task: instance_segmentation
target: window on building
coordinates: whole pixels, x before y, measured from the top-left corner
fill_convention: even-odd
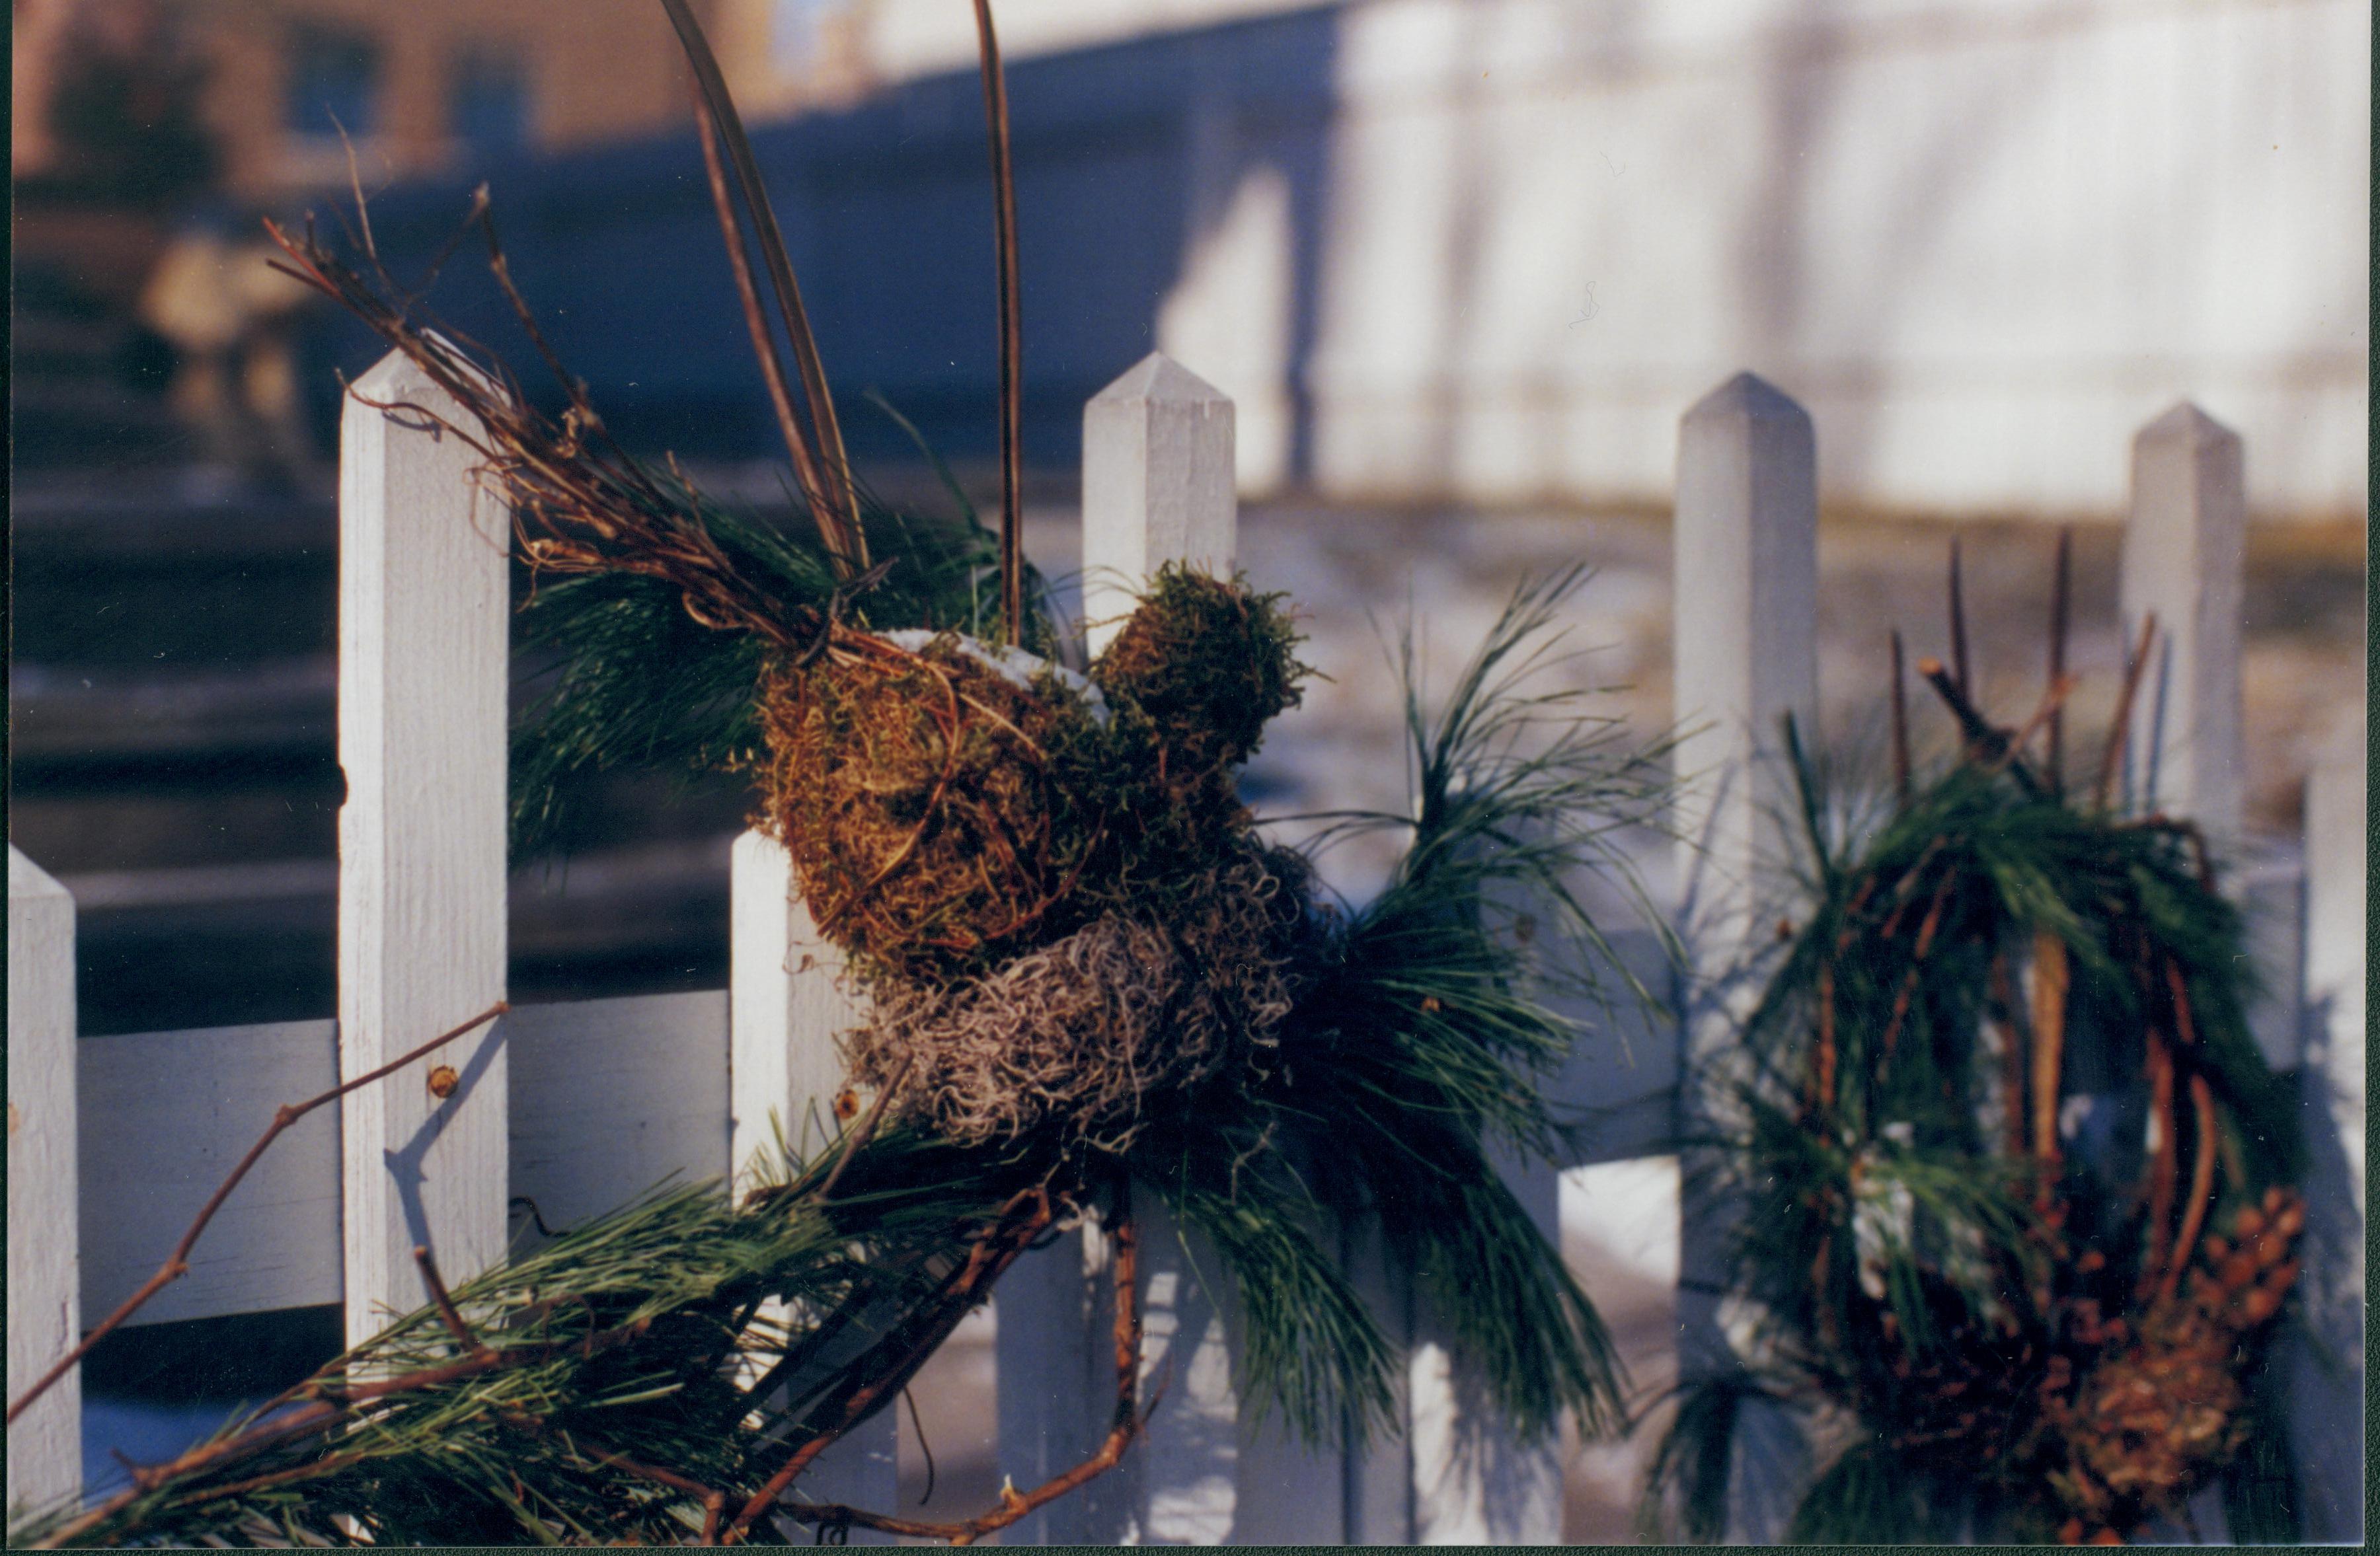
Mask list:
[[[287,129],[304,135],[335,136],[342,127],[349,136],[361,139],[376,131],[381,50],[369,35],[340,29],[303,25],[290,33],[287,88],[283,109]]]
[[[493,156],[517,151],[528,142],[530,125],[530,103],[526,67],[517,54],[500,48],[475,46],[463,52],[455,60],[448,92],[449,132],[477,156]]]

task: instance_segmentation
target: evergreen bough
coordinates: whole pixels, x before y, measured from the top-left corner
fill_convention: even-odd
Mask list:
[[[1789,723],[1808,863],[1808,907],[1742,1031],[1709,1153],[1712,1188],[1735,1198],[1728,1297],[1750,1320],[1735,1362],[1683,1381],[1676,1416],[1657,1452],[1645,1505],[1648,1526],[1713,1541],[1725,1530],[1731,1466],[1746,1406],[1783,1410],[1809,1434],[1817,1464],[1786,1538],[1821,1543],[2120,1539],[2219,1480],[2240,1538],[2288,1538],[2285,1437],[2273,1425],[2271,1325],[2297,1271],[2294,1098],[2264,1061],[2246,1023],[2254,983],[2240,912],[2217,892],[2202,838],[2187,824],[2070,796],[1949,692],[1964,725],[1965,754],[1872,828],[1845,828]]]

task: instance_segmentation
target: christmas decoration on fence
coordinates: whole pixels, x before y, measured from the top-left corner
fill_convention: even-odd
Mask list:
[[[1730,1088],[1726,1177],[1741,1199],[1732,1297],[1753,1318],[1741,1368],[1689,1381],[1657,1458],[1647,1513],[1675,1513],[1694,1538],[1720,1537],[1737,1422],[1753,1401],[1801,1414],[1823,1449],[1788,1538],[1819,1542],[2122,1540],[2221,1480],[2237,1538],[2283,1537],[2286,1465],[2265,1364],[2305,1216],[2296,1191],[2292,1100],[2264,1062],[2245,1021],[2253,984],[2239,912],[2216,891],[2204,838],[2184,820],[2111,808],[2130,712],[2155,628],[2143,621],[2095,785],[2083,796],[2065,791],[2059,709],[2070,690],[2058,609],[2049,692],[2021,730],[1997,728],[1973,705],[1962,666],[1919,665],[1959,723],[1960,759],[1922,788],[1912,786],[1903,718],[1895,717],[1899,806],[1864,836],[1847,830],[1790,725],[1812,876],[1812,900],[1742,1031],[1744,1073]]]
[[[706,163],[747,315],[811,524],[793,532],[729,511],[618,447],[512,286],[483,192],[469,212],[497,281],[566,399],[547,416],[494,358],[434,322],[382,270],[362,219],[345,254],[308,231],[282,238],[294,272],[346,306],[465,409],[442,424],[481,454],[480,477],[509,503],[534,587],[524,628],[546,681],[515,750],[516,846],[565,832],[575,776],[629,762],[747,772],[821,933],[842,950],[868,1015],[844,1043],[866,1110],[846,1133],[758,1188],[663,1190],[446,1293],[422,1251],[432,1302],[91,1513],[39,1519],[17,1533],[42,1542],[736,1540],[865,1527],[970,1542],[1113,1466],[1144,1422],[1131,1206],[1153,1200],[1214,1254],[1202,1272],[1242,1321],[1243,1405],[1312,1441],[1360,1442],[1390,1419],[1392,1349],[1338,1261],[1344,1233],[1375,1236],[1518,1435],[1617,1423],[1618,1369],[1597,1312],[1493,1165],[1500,1150],[1549,1158],[1563,1132],[1539,1085],[1575,1036],[1560,998],[1609,994],[1609,947],[1574,890],[1585,870],[1630,879],[1616,833],[1662,805],[1664,753],[1632,749],[1573,693],[1544,690],[1576,571],[1524,585],[1434,712],[1404,647],[1412,811],[1339,816],[1314,846],[1383,828],[1407,840],[1388,886],[1360,907],[1332,902],[1303,853],[1268,841],[1238,798],[1235,775],[1308,676],[1284,602],[1233,579],[1165,567],[1100,656],[1072,654],[1016,545],[1014,285],[1004,103],[988,10],[978,5],[1002,219],[1005,511],[996,537],[966,507],[939,524],[881,504],[849,472],[817,352],[735,108],[683,0],[664,0],[696,68]],[[825,1447],[882,1408],[1021,1252],[1088,1215],[1115,1240],[1117,1402],[1110,1437],[1085,1464],[962,1524],[806,1502],[800,1477]],[[802,391],[798,408],[749,266],[728,171],[742,192]]]
[[[1598,860],[1611,819],[1659,802],[1656,773],[1560,694],[1523,694],[1574,573],[1524,589],[1433,718],[1408,690],[1417,788],[1414,815],[1349,815],[1340,829],[1402,828],[1411,839],[1388,887],[1364,907],[1332,914],[1315,905],[1300,856],[1236,838],[1275,878],[1268,945],[1288,1004],[1262,1030],[1238,1011],[1246,1045],[1193,1082],[1087,1098],[1060,1095],[977,1143],[939,1098],[898,1111],[879,1101],[848,1135],[736,1198],[710,1184],[669,1190],[576,1229],[447,1295],[422,1249],[434,1300],[87,1514],[57,1509],[11,1530],[18,1543],[98,1545],[198,1540],[478,1543],[529,1539],[735,1542],[784,1525],[874,1528],[965,1542],[1011,1523],[1117,1462],[1147,1417],[1129,1260],[1115,1269],[1118,1393],[1114,1429],[1091,1460],[970,1520],[949,1524],[801,1501],[798,1478],[821,1450],[894,1400],[923,1361],[1023,1251],[1088,1212],[1129,1248],[1133,1202],[1153,1198],[1208,1245],[1245,1321],[1243,1399],[1312,1440],[1361,1441],[1388,1420],[1393,1353],[1336,1260],[1338,1229],[1370,1228],[1520,1434],[1541,1435],[1576,1411],[1590,1432],[1615,1423],[1616,1367],[1596,1312],[1488,1159],[1491,1144],[1548,1154],[1561,1131],[1536,1083],[1573,1035],[1540,1001],[1548,986],[1585,983],[1585,962],[1548,963],[1546,947],[1597,933],[1568,889],[1580,865]],[[1002,965],[1015,978],[1066,940]],[[1227,987],[1195,991],[1218,1011],[1232,999]]]

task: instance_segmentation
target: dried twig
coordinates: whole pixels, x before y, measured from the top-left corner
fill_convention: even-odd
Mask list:
[[[2183,1224],[2156,1291],[2160,1299],[2171,1297],[2196,1246],[2210,1206],[2217,1143],[2217,1128],[2211,1091],[2204,1076],[2194,1068],[2188,1078],[2194,1128],[2192,1182],[2185,1204]],[[2168,958],[2165,964],[2166,980],[2173,1007],[2177,1034],[2182,1048],[2196,1048],[2195,1026],[2186,983],[2180,965]]]
[[[1910,802],[1912,792],[1912,759],[1906,703],[1903,642],[1897,627],[1890,633],[1891,669],[1890,689],[1891,748],[1896,796],[1899,805],[1905,810]]]
[[[2105,810],[2109,802],[2114,781],[2120,767],[2129,737],[2132,705],[2148,660],[2156,625],[2155,614],[2153,609],[2143,615],[2136,645],[2129,658],[2113,716],[2109,743],[2104,753],[2094,791],[2094,808]]]
[[[710,191],[747,330],[795,473],[830,554],[840,568],[849,565],[847,540],[842,536],[840,517],[828,498],[814,455],[801,430],[785,375],[754,278],[743,235],[718,149],[716,125],[699,90],[694,94],[693,105]]]
[[[848,513],[853,546],[850,563],[863,569],[868,561],[860,527],[856,494],[820,358],[778,225],[747,135],[714,56],[686,0],[662,1],[728,151],[777,300],[807,400],[832,504],[839,513]]]
[[[1947,872],[1936,889],[1912,947],[1911,962],[1899,991],[1880,1045],[1883,1058],[1890,1058],[1913,1001],[1925,961],[1937,933],[1955,876]]]
[[[532,569],[570,573],[625,573],[656,579],[678,590],[688,614],[708,627],[750,631],[780,647],[795,649],[807,644],[801,629],[815,611],[791,606],[736,567],[691,505],[661,492],[638,463],[611,445],[581,383],[564,379],[570,404],[558,425],[502,383],[492,383],[455,344],[395,307],[311,235],[297,240],[268,221],[265,227],[291,260],[283,270],[338,301],[464,408],[460,418],[440,415],[418,404],[377,406],[386,412],[407,411],[456,438],[484,461],[478,476],[510,501],[520,551]],[[471,219],[486,227],[492,265],[503,282],[502,253],[480,201]]]
[[[210,1197],[159,1270],[8,1406],[6,1421],[12,1425],[25,1409],[71,1369],[97,1343],[118,1327],[161,1290],[188,1272],[188,1259],[200,1236],[234,1189],[273,1141],[307,1114],[366,1085],[377,1081],[507,1012],[509,1004],[500,1001],[487,1010],[389,1062],[302,1103],[279,1106],[270,1126]]]
[[[488,1352],[488,1347],[470,1329],[462,1317],[440,1274],[430,1248],[418,1244],[412,1250],[412,1255],[443,1326],[468,1354],[477,1356]]]
[[[1952,675],[1961,698],[1972,698],[1973,682],[1971,678],[1963,597],[1961,546],[1959,538],[1953,536],[1949,549],[1948,593]]]
[[[2173,1229],[2170,1223],[2179,1173],[2178,1119],[2174,1096],[2175,1061],[2165,1034],[2153,1024],[2147,1031],[2147,1068],[2151,1092],[2149,1120],[2157,1136],[2148,1166],[2148,1242],[2136,1288],[2138,1297],[2144,1297],[2154,1288],[2168,1260]]]
[[[756,1521],[768,1514],[795,1480],[822,1452],[905,1384],[988,1288],[1056,1217],[1047,1188],[1024,1191],[1014,1197],[971,1246],[967,1258],[931,1303],[869,1350],[869,1359],[855,1370],[860,1381],[824,1406],[832,1417],[826,1428],[806,1440],[746,1502],[721,1535],[722,1543],[738,1543]]]
[[[905,1386],[901,1393],[901,1400],[908,1410],[913,1433],[917,1439],[925,1467],[925,1484],[917,1505],[924,1506],[929,1504],[938,1478],[938,1470],[930,1441],[917,1406],[912,1389]]]
[[[974,1518],[954,1523],[935,1524],[884,1515],[842,1505],[810,1504],[784,1509],[785,1517],[823,1526],[865,1527],[908,1537],[943,1539],[953,1545],[969,1545],[988,1534],[1002,1529],[1114,1467],[1134,1440],[1145,1429],[1148,1415],[1138,1408],[1137,1383],[1142,1332],[1136,1295],[1136,1235],[1127,1199],[1122,1200],[1107,1229],[1112,1245],[1113,1322],[1117,1397],[1110,1430],[1094,1454],[1026,1493],[1004,1488],[1000,1505]]]
[[[1933,687],[1960,725],[1968,760],[1988,766],[2003,764],[2028,793],[2038,796],[2042,786],[2015,753],[2015,744],[2009,732],[1993,726],[1973,704],[1955,675],[1946,670],[1940,661],[1928,657],[1918,661],[1919,675]]]
[[[1003,621],[1010,643],[1022,644],[1024,614],[1021,544],[1021,320],[1012,140],[1004,77],[989,0],[974,0],[990,141],[995,207],[1001,383],[1000,411],[1002,492],[1001,561]]]
[[[1992,766],[2012,763],[2018,759],[2035,733],[2046,724],[2053,725],[2079,682],[2077,677],[2061,673],[2053,679],[2034,711],[2009,740],[2002,754],[1993,760]]]
[[[2032,1089],[2034,1155],[2044,1166],[2043,1193],[2054,1180],[2060,1158],[2057,1128],[2067,1001],[2071,980],[2069,955],[2065,943],[2047,931],[2038,931],[2034,936],[2034,974],[2030,1012],[2033,1047]]]
[[[899,1069],[883,1086],[870,1109],[852,1134],[820,1189],[819,1199],[821,1203],[830,1200],[845,1169],[871,1138],[879,1122],[905,1081],[916,1057],[914,1053],[904,1061]]]

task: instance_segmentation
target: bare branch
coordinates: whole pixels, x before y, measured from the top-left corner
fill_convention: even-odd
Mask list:
[[[852,548],[843,533],[840,517],[828,498],[813,453],[801,430],[785,375],[755,281],[720,153],[715,122],[699,89],[694,94],[693,105],[710,191],[751,343],[796,477],[830,553],[840,571],[851,565]]]
[[[280,1135],[309,1113],[401,1068],[507,1012],[509,1004],[500,1001],[487,1010],[388,1063],[296,1105],[285,1104],[277,1109],[271,1125],[211,1196],[160,1269],[9,1406],[6,1420],[12,1425],[23,1411],[67,1372],[98,1343],[160,1291],[188,1271],[188,1258],[203,1230],[246,1174]]]
[[[2094,808],[2105,809],[2109,802],[2112,789],[2129,738],[2131,708],[2147,663],[2155,628],[2155,613],[2152,610],[2143,614],[2136,646],[2128,661],[2112,721],[2110,742],[2105,752],[2094,792]]]
[[[980,66],[990,138],[994,201],[997,278],[1000,291],[999,332],[1001,383],[1000,414],[1002,491],[1001,561],[1003,621],[1010,643],[1022,644],[1024,613],[1021,543],[1021,318],[1012,139],[1004,75],[989,0],[975,0]]]
[[[1145,1430],[1148,1416],[1137,1405],[1137,1381],[1143,1331],[1136,1296],[1136,1233],[1126,1188],[1120,1192],[1118,1209],[1107,1228],[1111,1244],[1117,1400],[1110,1431],[1090,1457],[1026,1492],[1005,1487],[999,1505],[976,1517],[956,1523],[936,1524],[889,1516],[842,1505],[812,1504],[785,1507],[783,1516],[797,1521],[827,1526],[858,1526],[917,1538],[941,1538],[954,1546],[972,1544],[982,1537],[1006,1527],[1114,1467],[1134,1441]]]

